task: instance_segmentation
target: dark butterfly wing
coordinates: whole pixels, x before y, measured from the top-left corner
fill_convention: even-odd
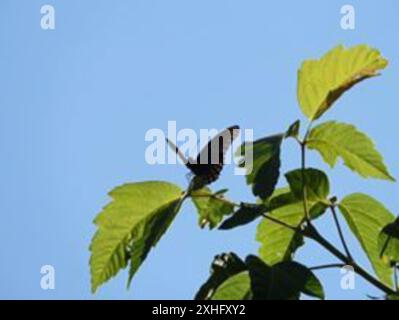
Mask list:
[[[233,126],[224,130],[212,139],[201,151],[198,155],[195,162],[187,164],[188,168],[197,176],[201,178],[207,184],[214,182],[218,179],[223,168],[225,155],[232,143],[237,137],[239,134],[240,130],[239,126]]]
[[[196,159],[196,164],[222,164],[223,166],[224,161],[224,157],[226,152],[229,148],[234,140],[236,139],[239,134],[240,130],[239,126],[233,126],[226,129],[221,132],[216,136],[210,140],[208,144],[201,150]]]

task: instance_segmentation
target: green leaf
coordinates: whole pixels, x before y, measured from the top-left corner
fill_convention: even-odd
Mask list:
[[[300,120],[297,120],[290,126],[285,135],[286,138],[290,137],[294,138],[298,138],[300,127]]]
[[[172,223],[180,208],[182,200],[179,199],[161,207],[155,212],[153,216],[147,219],[140,227],[138,225],[134,235],[136,239],[129,245],[130,259],[130,266],[128,280],[128,286],[129,288],[133,277],[147,256],[152,247],[154,247]]]
[[[259,254],[266,263],[273,265],[282,261],[291,260],[296,250],[303,245],[303,238],[300,234],[267,219],[262,219],[258,226],[256,236],[256,240],[261,243],[261,247],[259,249]],[[289,204],[271,212],[268,215],[294,227],[301,225],[304,219],[303,207],[299,201],[294,204]]]
[[[266,207],[268,212],[278,209],[289,204],[292,204],[302,200],[302,199],[295,197],[291,191],[289,187],[282,187],[284,188],[280,188],[276,189],[271,197],[263,201],[263,205]]]
[[[305,178],[308,202],[311,201],[310,205],[313,206],[319,201],[320,211],[315,206],[315,210],[320,213],[324,212],[327,201],[327,197],[329,194],[329,182],[327,176],[320,170],[310,168],[303,171],[303,174],[301,170],[295,170],[286,174],[286,178],[289,184],[292,192],[278,191],[273,194],[263,205],[257,205],[242,203],[237,211],[229,218],[223,222],[219,229],[223,230],[227,230],[250,223],[268,211],[272,211],[289,204],[295,204],[295,206],[299,208],[299,213],[303,208],[302,201],[303,197],[302,184],[302,178]],[[296,220],[290,222],[297,226],[299,222]],[[300,214],[297,215],[299,218]]]
[[[119,270],[125,268],[131,258],[131,264],[130,279],[143,262],[151,248],[157,243],[170,224],[177,213],[181,201],[182,189],[172,184],[164,182],[142,182],[122,185],[109,193],[113,200],[103,210],[94,221],[98,228],[94,236],[90,247],[91,253],[90,264],[92,289],[94,293],[99,286],[117,274]]]
[[[311,168],[303,170],[300,169],[289,172],[285,175],[288,182],[291,190],[294,195],[299,199],[303,199],[303,187],[305,183],[306,195],[308,200],[326,201],[330,191],[329,183],[327,175],[323,172],[319,170]]]
[[[295,262],[283,262],[273,266],[269,266],[256,256],[247,256],[246,263],[248,267],[251,283],[251,289],[254,300],[288,300],[295,299],[302,293],[321,299],[324,299],[324,292],[321,283],[311,271],[307,267]]]
[[[235,275],[239,274],[246,270],[246,265],[236,254],[232,253],[223,254],[216,256],[211,266],[211,275],[204,285],[203,284],[195,297],[195,300],[208,300],[214,297],[215,292],[219,291],[219,287],[228,279]],[[219,299],[223,296],[225,296],[229,293],[225,290],[229,289],[225,287],[223,290],[218,293]]]
[[[229,230],[241,226],[245,225],[253,221],[261,216],[266,210],[265,206],[251,204],[241,203],[239,209],[229,218],[225,220],[219,228],[221,230]]]
[[[269,265],[273,265],[282,261],[287,261],[292,260],[293,256],[296,251],[303,243],[303,237],[298,233],[274,222],[267,219],[262,219],[257,228],[256,240],[261,243],[259,254],[262,259]],[[304,208],[302,199],[299,199],[286,188],[276,190],[275,195],[269,200],[267,205],[271,209],[267,215],[286,223],[297,228],[304,222]],[[320,203],[313,201],[308,201],[311,218],[315,219],[325,211],[326,207],[318,204]]]
[[[358,83],[366,79],[377,76],[379,70],[383,69],[388,65],[388,61],[381,56],[380,52],[365,45],[360,45],[347,49],[342,46],[336,47],[319,60],[308,60],[303,63],[298,73],[298,100],[304,114],[312,121],[317,119],[323,115],[334,103],[338,99],[348,90]]]
[[[214,194],[217,195],[217,196],[226,194],[229,190],[225,188],[226,189],[222,189],[215,192]]]
[[[339,205],[340,210],[347,222],[351,230],[360,243],[372,265],[374,270],[381,281],[388,285],[392,285],[392,271],[380,258],[380,253],[378,247],[378,237],[381,231],[386,225],[394,220],[393,214],[386,209],[381,203],[369,196],[361,193],[357,193],[348,196],[343,199]]]
[[[386,300],[399,301],[399,294],[390,294],[392,295],[388,295],[386,298]]]
[[[249,300],[252,298],[249,275],[247,271],[245,271],[230,277],[219,286],[212,298],[212,300]]]
[[[241,167],[245,167],[247,172],[246,181],[248,185],[252,185],[252,190],[254,195],[262,199],[266,199],[272,195],[279,178],[280,162],[280,151],[282,142],[284,138],[285,134],[274,135],[254,142],[246,142],[238,149],[238,155],[244,157],[240,165]]]
[[[399,263],[399,217],[392,223],[386,225],[380,233],[378,242],[380,255],[390,266],[395,263]]]
[[[214,194],[212,192],[209,188],[204,188],[199,190],[192,193],[191,197],[199,215],[199,224],[201,228],[205,228],[208,224],[210,229],[215,228],[222,220],[226,215],[230,215],[234,210],[234,205],[225,200],[222,193],[218,192]]]
[[[371,139],[351,125],[343,123],[339,123],[334,121],[330,121],[322,124],[314,128],[310,133],[307,144],[308,148],[316,150],[320,153],[324,160],[333,168],[340,156],[343,160],[345,165],[365,178],[369,177],[394,181],[395,180],[389,173],[380,154],[375,148],[374,144]]]

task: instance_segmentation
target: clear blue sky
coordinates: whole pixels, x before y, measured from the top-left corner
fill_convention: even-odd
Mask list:
[[[397,1],[349,1],[356,9],[356,31],[345,31],[340,28],[340,9],[347,1],[270,1],[206,0],[196,1],[100,0],[28,1],[2,0],[0,4],[0,135],[1,154],[0,213],[0,298],[51,298],[190,299],[207,276],[210,262],[215,254],[232,250],[243,256],[257,252],[258,245],[254,239],[255,224],[228,233],[199,230],[193,206],[186,205],[169,231],[136,275],[130,291],[126,290],[126,272],[121,273],[94,296],[90,294],[89,257],[88,245],[95,230],[92,220],[109,199],[106,194],[112,188],[125,182],[157,179],[171,181],[183,186],[187,184],[184,167],[147,165],[144,158],[146,131],[151,128],[166,129],[168,120],[176,120],[179,128],[220,128],[237,123],[244,128],[253,128],[255,137],[281,132],[293,121],[302,117],[296,101],[296,72],[302,60],[319,56],[338,44],[352,45],[366,43],[381,49],[391,64],[381,77],[363,83],[342,98],[326,118],[352,123],[372,136],[395,177],[399,177],[397,162],[399,44],[397,40],[399,5]],[[382,201],[393,211],[399,212],[398,186],[387,182],[363,180],[342,166],[332,172],[320,160],[319,155],[311,154],[308,163],[332,173],[331,181],[333,192],[340,197],[355,191],[369,193]],[[329,298],[365,298],[366,294],[377,295],[376,291],[358,278],[356,291],[344,292],[339,287],[340,275],[338,270],[318,272]],[[231,186],[230,197],[243,200],[252,199],[242,177],[235,177],[228,167],[215,187]],[[329,254],[321,251],[317,245],[310,244],[298,254],[298,259],[309,266],[336,261]],[[56,8],[56,31],[43,31],[40,27],[40,6],[51,3]],[[56,272],[56,290],[44,292],[40,287],[40,267],[46,264],[54,265]],[[285,145],[283,166],[286,171],[300,165],[296,146],[290,142]],[[326,218],[320,227],[332,241],[337,242],[331,219]],[[361,262],[370,268],[362,253],[357,249]]]

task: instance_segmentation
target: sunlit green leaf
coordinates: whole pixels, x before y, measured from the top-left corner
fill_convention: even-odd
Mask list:
[[[257,228],[256,240],[261,243],[259,250],[259,254],[265,262],[272,265],[282,261],[291,260],[295,252],[303,243],[303,238],[300,234],[267,219],[262,219]],[[298,201],[296,204],[285,206],[267,214],[294,227],[298,227],[304,220],[303,208]]]
[[[380,255],[383,259],[385,261],[390,265],[394,263],[399,263],[399,217],[395,221],[385,226],[381,232],[379,236],[379,249]]]
[[[218,299],[222,299],[223,295],[225,297],[229,295],[228,291],[230,287],[230,283],[221,290],[219,288],[225,281],[233,276],[241,273],[246,270],[246,265],[236,254],[232,253],[227,254],[223,254],[216,256],[211,266],[211,274],[208,280],[203,284],[198,292],[195,297],[196,300],[208,300],[214,298],[214,294],[218,291]],[[230,295],[228,299],[233,299]],[[233,287],[237,284],[236,282]]]
[[[392,222],[395,218],[392,213],[387,210],[381,203],[369,196],[361,193],[357,193],[348,196],[343,199],[339,205],[340,210],[347,222],[351,230],[358,240],[370,261],[377,275],[382,281],[388,285],[392,285],[392,271],[380,258],[380,254],[378,244],[378,238],[381,231],[388,223]]]
[[[222,283],[218,288],[215,293],[212,297],[212,300],[248,300],[252,299],[251,286],[249,275],[247,271],[245,271],[232,276]]]
[[[330,121],[322,124],[314,128],[309,135],[307,145],[309,149],[313,149],[318,151],[326,162],[333,168],[337,162],[339,156],[342,158],[346,166],[359,174],[363,177],[369,177],[394,181],[394,179],[389,173],[380,154],[375,148],[374,144],[371,139],[351,125],[343,123],[339,123],[334,121]]]
[[[223,193],[218,192],[214,194],[212,192],[209,188],[205,187],[205,188],[199,190],[192,193],[192,199],[194,204],[197,209],[199,216],[199,224],[202,229],[208,225],[211,230],[216,227],[222,220],[226,215],[230,215],[234,210],[234,205],[223,199]]]
[[[248,142],[244,144],[239,148],[238,153],[239,156],[243,157],[243,160],[240,166],[245,167],[247,174],[246,178],[247,184],[252,186],[252,190],[254,195],[262,199],[266,199],[271,196],[278,181],[280,166],[280,152],[281,144],[284,138],[284,134],[274,135],[254,142]]]
[[[178,187],[172,184],[164,182],[145,182],[139,183],[126,184],[110,192],[112,202],[106,206],[94,221],[98,229],[92,240],[90,248],[91,252],[90,266],[91,272],[92,289],[94,293],[99,286],[117,274],[119,270],[125,268],[131,258],[131,264],[130,279],[143,262],[151,248],[155,245],[169,226],[178,211],[182,190]]]
[[[303,243],[303,238],[300,234],[281,225],[267,219],[262,219],[257,228],[256,240],[261,243],[259,254],[262,259],[269,265],[273,265],[282,261],[292,260],[295,252]],[[268,201],[267,205],[270,209],[267,215],[279,220],[295,228],[299,227],[304,221],[305,216],[304,211],[303,201],[294,195],[286,188],[276,190],[275,195]],[[318,217],[325,211],[326,207],[321,205],[316,201],[309,201],[308,204],[310,211],[311,218],[314,219]]]
[[[308,60],[303,63],[298,73],[298,100],[304,114],[311,120],[316,120],[326,112],[341,95],[358,83],[364,80],[378,75],[378,71],[385,68],[389,62],[381,56],[380,52],[365,45],[360,45],[347,49],[341,46],[336,47],[319,60]]]

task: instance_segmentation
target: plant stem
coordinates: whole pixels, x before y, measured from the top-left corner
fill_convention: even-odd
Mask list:
[[[294,227],[282,221],[267,215],[263,214],[262,216],[267,219],[273,222],[289,229],[293,231],[298,232],[304,236],[309,238],[315,241],[345,264],[338,264],[332,265],[335,267],[347,265],[352,266],[355,272],[361,276],[367,281],[387,294],[393,294],[396,292],[388,286],[381,282],[370,274],[360,266],[351,259],[341,252],[333,245],[327,240],[323,237],[320,234],[312,225],[308,225],[306,229],[304,230]]]
[[[314,271],[318,270],[322,270],[336,268],[341,268],[345,266],[346,265],[341,263],[338,263],[334,264],[330,264],[318,266],[313,267],[309,268],[310,270]]]
[[[306,167],[306,147],[308,136],[309,136],[312,124],[312,120],[308,126],[306,132],[302,141],[299,140],[300,145],[301,149],[301,164],[302,182],[303,200],[303,204],[306,223],[310,225],[311,224],[311,220],[309,211],[307,203],[307,194],[305,178],[306,179],[305,173]]]
[[[299,233],[315,241],[340,260],[344,263],[344,265],[340,264],[330,265],[335,267],[347,265],[352,266],[355,272],[361,276],[367,281],[387,294],[393,294],[396,292],[388,286],[381,282],[370,274],[360,266],[351,259],[341,252],[333,245],[327,240],[323,237],[320,234],[312,225],[308,225],[304,230],[294,227],[282,221],[267,215],[263,214],[262,216],[267,219],[275,223],[287,228],[291,230]]]
[[[192,198],[208,198],[215,199],[217,200],[233,206],[236,207],[240,207],[240,204],[239,204],[218,196],[214,194],[194,194],[196,195],[191,195]],[[292,226],[278,219],[268,215],[267,216],[264,212],[260,215],[262,216],[266,219],[271,221],[284,227],[296,232],[299,231],[297,227]]]
[[[305,236],[314,240],[315,241],[340,260],[346,264],[344,265],[349,265],[353,267],[354,271],[362,277],[367,281],[384,292],[389,295],[391,294],[395,294],[394,290],[388,286],[381,282],[370,274],[356,263],[350,259],[341,252],[333,245],[327,240],[323,237],[320,234],[314,227],[310,225],[306,230],[302,231]]]
[[[395,289],[397,293],[399,289],[398,278],[398,271],[399,265],[397,264],[395,264],[394,269],[394,273]]]
[[[266,219],[271,221],[282,226],[291,230],[295,232],[301,232],[299,231],[301,230],[296,227],[290,225],[280,220],[268,215],[264,214],[261,215]]]
[[[333,245],[324,238],[320,234],[312,224],[308,224],[303,231],[301,228],[290,225],[278,219],[264,213],[262,215],[265,219],[269,220],[286,228],[299,233],[306,237],[310,238],[318,243],[328,251],[344,263],[344,265],[349,265],[353,267],[355,272],[361,276],[370,283],[384,292],[389,295],[391,294],[395,294],[396,292],[375,278],[365,270],[354,262],[350,255],[346,255],[341,252]],[[195,195],[190,195],[193,197],[204,197],[216,199],[224,202],[236,207],[240,206],[239,204],[217,196],[213,194],[197,194]],[[341,264],[336,264],[332,265],[327,265],[323,268],[329,267],[333,267],[344,266]],[[312,270],[317,270],[322,268],[323,266],[312,268]],[[397,283],[397,273],[395,277]],[[398,287],[396,283],[396,288]]]
[[[307,227],[303,230],[299,230],[300,233],[306,237],[313,239],[336,257],[347,265],[353,266],[355,272],[361,276],[370,283],[384,292],[388,294],[394,294],[395,292],[388,286],[381,282],[370,274],[356,263],[354,261],[350,254],[342,233],[334,208],[332,207],[334,219],[336,223],[341,240],[345,249],[346,255],[340,251],[320,234],[310,222],[310,217],[307,205],[307,196],[305,180],[306,160],[306,148],[308,137],[310,133],[312,122],[310,122],[303,140],[300,142],[301,150],[301,167],[302,173],[303,195],[303,202],[305,214],[305,218],[307,222]]]
[[[307,200],[307,193],[305,180],[306,178],[305,174],[306,166],[306,142],[304,141],[302,142],[301,143],[301,166],[302,184],[303,200],[303,204],[306,222],[311,225],[309,210],[308,211]]]
[[[339,222],[335,208],[335,206],[331,204],[330,209],[331,209],[334,220],[339,236],[344,249],[347,256],[349,260],[353,261],[353,258],[350,252],[346,242],[340,225]]]
[[[275,223],[287,228],[291,230],[299,233],[315,241],[340,260],[344,263],[342,264],[327,265],[323,267],[342,267],[346,265],[352,266],[355,272],[365,279],[367,281],[387,294],[395,294],[395,291],[388,286],[381,282],[370,274],[350,258],[340,251],[320,234],[312,225],[308,225],[305,230],[302,230],[273,217],[263,214],[262,216],[267,219]],[[321,269],[323,266],[313,268],[313,270]]]

